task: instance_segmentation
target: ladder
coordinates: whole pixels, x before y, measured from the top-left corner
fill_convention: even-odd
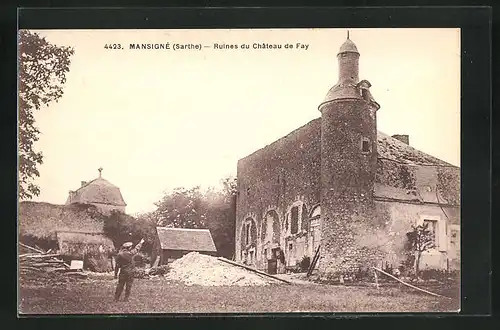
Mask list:
[[[316,265],[320,255],[320,245],[319,245],[316,251],[312,261],[310,265],[306,276],[309,277],[312,273]]]

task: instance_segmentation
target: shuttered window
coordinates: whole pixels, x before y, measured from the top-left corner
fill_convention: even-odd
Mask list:
[[[297,207],[293,207],[291,210],[291,234],[296,234],[298,231],[299,208]]]

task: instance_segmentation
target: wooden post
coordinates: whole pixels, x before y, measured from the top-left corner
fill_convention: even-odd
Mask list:
[[[377,289],[379,289],[378,277],[377,274],[376,270],[373,270],[375,278],[375,284]]]
[[[306,276],[309,277],[312,273],[313,272],[319,258],[320,252],[320,246],[318,246],[318,247],[311,263]]]

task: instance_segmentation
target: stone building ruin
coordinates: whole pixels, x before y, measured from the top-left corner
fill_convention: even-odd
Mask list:
[[[318,107],[322,117],[313,120],[271,144],[238,161],[237,171],[238,187],[236,213],[236,260],[266,271],[282,273],[297,265],[304,256],[313,259],[316,249],[320,246],[320,257],[317,267],[320,274],[335,276],[355,272],[362,268],[389,263],[397,267],[404,261],[406,234],[414,224],[428,223],[435,236],[435,247],[424,254],[421,261],[421,268],[458,269],[460,260],[460,168],[410,147],[408,135],[389,136],[377,130],[376,118],[380,107],[369,91],[371,84],[366,80],[359,80],[359,52],[353,41],[348,38],[338,51],[339,78]]]

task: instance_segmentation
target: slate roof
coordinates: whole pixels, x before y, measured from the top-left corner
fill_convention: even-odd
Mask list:
[[[379,159],[386,159],[409,165],[436,165],[459,168],[448,163],[414,148],[382,132],[378,131],[377,137],[378,143],[377,150]],[[305,135],[316,134],[318,143],[320,143],[321,127],[321,118],[317,118],[312,120],[308,123],[293,131],[283,137],[243,158],[241,160],[256,156],[269,146],[280,143],[286,140],[299,135]],[[300,144],[299,139],[295,143]]]
[[[431,165],[454,166],[450,164],[416,149],[398,140],[379,131],[378,132],[378,144],[377,148],[378,154],[378,158],[393,160],[403,164],[416,165]]]
[[[123,198],[119,188],[101,177],[100,177],[87,183],[74,192],[73,191],[73,196],[69,196],[67,203],[83,203],[81,204],[96,203],[105,204],[117,206],[127,206]]]
[[[157,233],[159,238],[161,249],[166,250],[198,251],[199,252],[217,252],[215,245],[210,232],[208,229],[191,229],[177,228],[157,227]]]

